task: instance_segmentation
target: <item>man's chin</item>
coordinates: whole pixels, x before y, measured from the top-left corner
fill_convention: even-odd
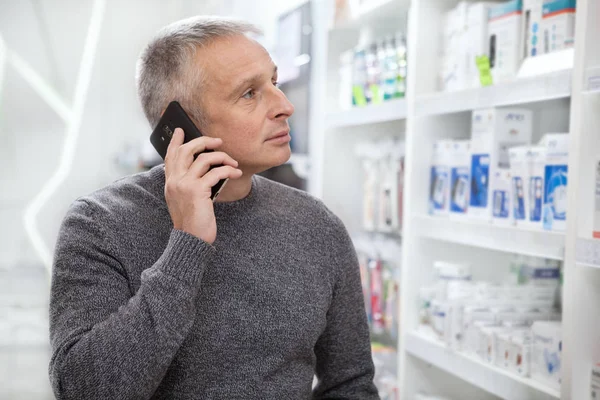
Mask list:
[[[268,156],[263,157],[261,165],[257,165],[257,173],[263,172],[267,170],[275,167],[280,166],[286,163],[290,160],[291,154],[291,150],[289,145],[284,149],[279,149],[276,151],[270,151]]]

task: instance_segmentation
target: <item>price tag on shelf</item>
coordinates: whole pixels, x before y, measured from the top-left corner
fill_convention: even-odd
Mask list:
[[[487,86],[491,86],[493,83],[493,77],[492,79],[489,57],[485,55],[481,56],[477,56],[475,61],[479,72],[480,78],[480,82],[483,87]]]

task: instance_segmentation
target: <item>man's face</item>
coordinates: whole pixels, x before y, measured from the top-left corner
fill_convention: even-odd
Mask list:
[[[255,41],[240,35],[221,39],[198,51],[197,63],[203,68],[204,74],[203,90],[200,94],[202,109],[206,121],[201,131],[208,136],[222,138],[223,144],[220,149],[239,162],[239,167],[247,174],[257,173],[286,162],[291,155],[288,119],[294,111],[294,107],[276,86],[277,78],[276,67],[266,50]]]

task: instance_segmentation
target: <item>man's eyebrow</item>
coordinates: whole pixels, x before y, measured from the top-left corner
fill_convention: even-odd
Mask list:
[[[249,77],[245,79],[237,85],[236,86],[231,93],[229,97],[233,99],[238,96],[241,92],[254,83],[258,81],[262,78],[262,74],[256,74],[256,75]],[[273,75],[277,74],[278,68],[276,65],[273,68]]]

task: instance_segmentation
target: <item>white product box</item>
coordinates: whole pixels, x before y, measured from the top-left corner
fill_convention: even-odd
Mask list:
[[[540,143],[546,147],[546,156],[544,180],[544,202],[542,214],[543,224],[544,229],[558,231],[564,231],[566,228],[566,224],[568,172],[568,155],[569,135],[566,133],[552,133],[544,135]]]
[[[480,87],[479,70],[476,64],[476,57],[484,55],[489,56],[488,23],[488,15],[490,7],[497,5],[497,3],[485,2],[477,2],[468,4],[467,13],[467,31],[465,43],[466,51],[466,83],[467,87],[472,88]],[[540,18],[541,16],[541,6],[540,8]]]
[[[544,45],[544,49],[547,53],[573,47],[574,45],[575,23],[576,0],[544,0],[542,15],[542,30]]]
[[[450,216],[454,218],[461,218],[465,216],[467,212],[469,200],[470,166],[470,140],[456,140],[452,146],[451,164],[450,206]]]
[[[504,81],[513,79],[517,74],[522,58],[522,53],[520,50],[521,43],[522,15],[522,5],[521,0],[513,0],[502,3],[490,8],[488,18],[488,32],[490,47],[490,65],[494,84]]]
[[[532,336],[533,340],[532,345],[531,372],[531,378],[548,385],[556,390],[560,390],[561,378],[561,356],[562,350],[561,323],[556,321],[538,321],[533,324],[532,329]]]
[[[514,146],[527,144],[531,141],[532,131],[532,111],[520,109],[493,109],[474,110],[472,120],[471,157],[471,188],[468,215],[475,218],[488,220],[492,220],[491,179],[499,168],[509,168],[509,149]]]
[[[508,370],[513,372],[520,376],[525,377],[529,376],[531,365],[531,356],[532,336],[530,328],[518,329],[512,332],[510,336],[510,346],[508,352],[509,361]]]
[[[489,328],[498,328],[499,326],[496,322],[478,321],[473,324],[474,341],[471,346],[475,349],[475,354],[482,360],[487,361],[488,347],[488,337],[493,334],[493,329]]]
[[[475,324],[479,322],[484,322],[489,324],[493,324],[495,320],[495,315],[489,308],[478,306],[466,306],[463,308],[462,327],[462,341],[461,348],[468,353],[476,354],[478,350],[478,344],[479,338]]]
[[[429,213],[435,215],[447,215],[449,211],[450,179],[450,170],[451,152],[453,141],[444,139],[445,140],[439,140],[434,143],[431,167],[431,177],[429,203]]]
[[[496,352],[495,365],[500,368],[509,369],[510,359],[511,337],[512,332],[506,330],[496,334],[495,339]]]
[[[447,343],[449,342],[452,335],[451,330],[452,311],[451,302],[445,301],[434,300],[432,303],[432,329],[436,332],[440,339]]]
[[[596,364],[596,365],[592,367],[591,377],[590,396],[590,400],[596,400],[600,399],[600,364]]]
[[[545,47],[542,42],[542,12],[543,0],[523,0],[523,13],[522,22],[523,42],[521,47],[524,57],[533,57],[545,53],[544,49]]]
[[[511,177],[509,169],[498,169],[496,172],[492,181],[493,187],[492,207],[493,207],[492,215],[494,224],[501,225],[508,225],[512,224],[511,189]]]
[[[465,2],[459,2],[456,7],[446,13],[444,17],[444,24],[442,41],[443,45],[441,76],[441,83],[442,89],[449,91],[465,89],[466,85],[467,75],[466,55],[467,29],[467,14],[468,4]]]
[[[501,333],[510,330],[505,327],[501,326],[486,326],[481,329],[481,343],[483,347],[482,352],[483,360],[487,362],[495,365],[497,361],[499,353],[498,351],[496,339],[497,335]]]
[[[512,181],[511,188],[512,207],[513,211],[512,215],[513,219],[517,226],[527,225],[529,218],[528,214],[529,210],[528,198],[529,170],[527,160],[527,153],[529,150],[529,146],[517,146],[510,148],[509,152],[511,181]]]

